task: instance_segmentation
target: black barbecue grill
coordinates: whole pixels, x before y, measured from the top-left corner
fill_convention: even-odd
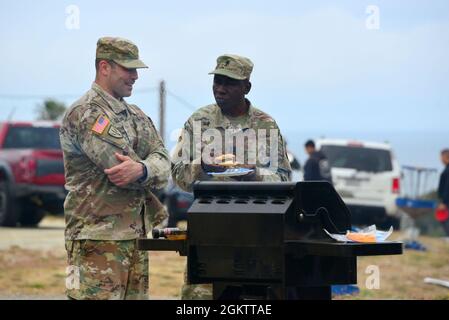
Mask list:
[[[366,243],[340,243],[330,238],[323,229],[333,233],[344,233],[351,228],[350,212],[331,184],[324,182],[271,183],[251,182],[197,182],[194,186],[194,201],[188,212],[187,230],[187,240],[141,239],[137,241],[140,250],[173,250],[187,256],[187,269],[188,281],[192,284],[213,283],[213,299],[243,299],[247,298],[270,299],[331,299],[331,285],[357,283],[356,256],[391,255],[402,253],[402,242]]]

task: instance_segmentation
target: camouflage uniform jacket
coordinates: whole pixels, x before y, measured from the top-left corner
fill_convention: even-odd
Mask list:
[[[229,177],[213,177],[205,173],[201,165],[201,161],[200,152],[195,153],[193,149],[198,142],[195,143],[194,132],[200,122],[201,126],[201,134],[202,138],[200,138],[201,147],[196,146],[197,150],[204,150],[204,147],[211,141],[204,140],[205,131],[209,129],[216,129],[225,137],[225,130],[233,132],[246,132],[246,129],[253,129],[257,135],[260,129],[265,129],[266,135],[262,138],[266,139],[266,147],[262,149],[257,146],[256,154],[256,181],[290,181],[291,168],[286,153],[285,144],[279,129],[274,119],[262,111],[256,108],[247,100],[249,107],[247,115],[233,119],[224,115],[217,104],[209,105],[198,110],[189,118],[185,124],[174,152],[172,159],[172,176],[177,185],[187,192],[192,191],[192,184],[196,181],[235,181]],[[270,130],[274,131],[277,144],[277,158],[278,162],[276,166],[271,166],[268,162],[260,163],[260,153],[270,155]],[[250,149],[255,150],[248,147],[248,142],[244,146],[245,159],[244,163],[248,163]],[[235,149],[230,151],[226,151],[226,144],[223,138],[224,153],[235,153]],[[187,160],[185,156],[185,151],[190,148]],[[261,137],[257,136],[257,145],[259,146],[260,138]]]
[[[163,188],[166,184],[170,171],[170,162],[168,153],[152,122],[138,107],[116,99],[104,91],[101,87],[94,83],[91,89],[66,112],[60,132],[61,145],[63,150],[67,195],[64,205],[66,222],[65,239],[70,240],[90,239],[95,240],[129,240],[144,236],[142,212],[145,211],[146,228],[151,218],[165,216],[164,208],[150,190]],[[126,154],[134,160],[141,162],[146,166],[148,175],[145,181],[132,183],[124,187],[119,187],[110,182],[103,170],[121,163],[114,157],[116,152],[120,154]]]

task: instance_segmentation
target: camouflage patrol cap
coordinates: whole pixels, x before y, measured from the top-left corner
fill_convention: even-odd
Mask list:
[[[225,54],[218,57],[217,60],[217,65],[215,69],[208,74],[215,74],[227,76],[227,77],[239,80],[249,79],[253,68],[253,64],[250,59],[241,56],[230,54]]]
[[[139,54],[138,49],[136,45],[130,41],[126,39],[117,37],[102,37],[97,41],[96,58],[101,59],[111,60],[125,68],[129,69],[138,68],[148,68],[139,58]]]

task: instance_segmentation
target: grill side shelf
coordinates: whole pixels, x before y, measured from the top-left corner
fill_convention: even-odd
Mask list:
[[[187,256],[187,240],[177,240],[155,239],[137,239],[137,246],[138,250],[147,251],[175,251],[179,252],[180,256]]]
[[[400,255],[403,251],[403,242],[397,242],[367,243],[359,243],[349,242],[345,243],[333,242],[303,241],[288,240],[285,244],[286,253],[296,256],[312,255],[319,256],[351,257],[362,256],[391,255]]]

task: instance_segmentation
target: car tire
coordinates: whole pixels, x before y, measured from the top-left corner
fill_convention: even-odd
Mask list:
[[[3,181],[0,181],[0,226],[15,227],[18,221],[20,213],[18,209],[19,205],[11,194],[10,185],[7,180]]]
[[[395,231],[400,230],[400,220],[394,217],[385,217],[385,219],[377,224],[378,229],[383,230],[387,230],[392,226]]]
[[[26,227],[36,227],[39,223],[45,216],[45,210],[34,205],[32,204],[27,201],[23,203],[19,220],[21,226]]]
[[[390,226],[393,226],[393,228],[395,231],[400,230],[400,219],[394,217],[390,217],[389,219],[390,221]]]
[[[167,227],[169,227],[173,228],[177,227],[177,220],[176,213],[171,204],[170,201],[166,201],[167,209],[168,214],[169,214]],[[168,198],[167,200],[169,200]]]

